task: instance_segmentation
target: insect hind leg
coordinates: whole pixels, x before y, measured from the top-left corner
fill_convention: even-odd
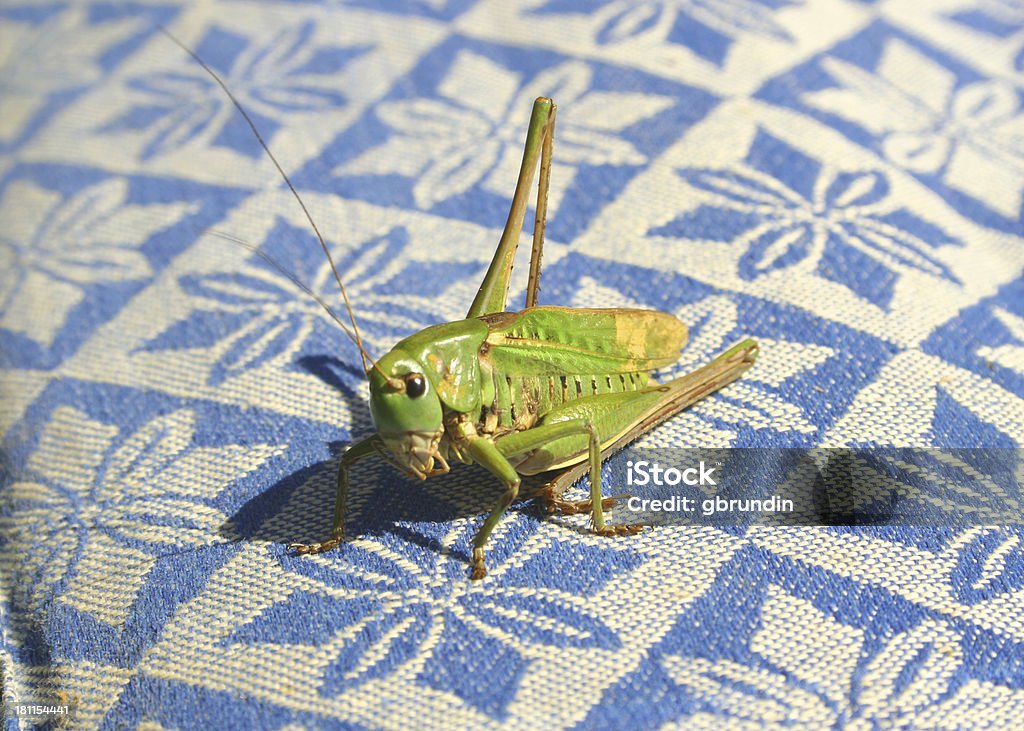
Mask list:
[[[631,442],[682,411],[687,407],[734,381],[753,364],[758,354],[758,344],[752,340],[745,340],[733,346],[700,369],[665,384],[652,384],[645,389],[649,393],[660,392],[660,396],[641,410],[632,426],[601,449],[601,458],[606,459]],[[585,459],[564,468],[535,492],[535,497],[540,498],[551,512],[579,513],[592,510],[593,501],[566,501],[562,497],[566,490],[592,469]],[[601,503],[601,508],[610,508],[614,498],[606,498]]]
[[[593,501],[589,499],[574,501],[565,500],[551,489],[551,483],[546,483],[536,495],[542,502],[547,512],[552,513],[559,513],[565,515],[571,515],[590,512],[593,508]],[[614,507],[617,501],[614,497],[602,498],[601,505],[603,510],[608,510]]]
[[[539,288],[546,222],[549,182],[557,106],[552,101],[549,115],[544,129],[541,153],[540,169],[534,231],[525,304],[527,308],[538,306]]]

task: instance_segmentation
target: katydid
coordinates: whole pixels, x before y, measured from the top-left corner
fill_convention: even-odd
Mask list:
[[[664,384],[650,383],[647,371],[673,364],[688,335],[685,325],[669,313],[637,309],[582,309],[536,306],[556,108],[549,98],[535,101],[518,181],[507,222],[489,269],[464,320],[432,326],[403,340],[367,370],[370,386],[370,409],[378,433],[352,446],[341,458],[332,536],[321,543],[290,545],[299,554],[328,551],[344,541],[349,466],[386,449],[410,475],[423,479],[449,470],[448,459],[481,464],[501,482],[505,490],[473,539],[472,579],[482,579],[486,573],[484,551],[488,537],[519,492],[522,476],[563,469],[567,474],[549,483],[544,495],[551,507],[569,512],[592,510],[592,531],[607,536],[637,531],[639,527],[605,525],[601,488],[601,455],[621,447],[689,405],[735,379],[755,361],[757,344],[746,339],[697,371]],[[526,310],[505,312],[511,271],[538,157],[541,169]],[[560,499],[569,477],[580,474],[579,465],[590,469],[591,498],[581,504]]]
[[[313,554],[331,550],[344,541],[350,466],[372,455],[390,455],[407,474],[422,479],[449,471],[449,460],[480,464],[496,477],[503,487],[502,495],[473,538],[472,579],[486,576],[484,548],[491,533],[519,492],[522,476],[558,471],[540,493],[551,510],[592,513],[592,531],[606,536],[637,532],[641,527],[606,525],[604,511],[613,501],[601,498],[601,459],[692,404],[736,379],[755,361],[759,346],[746,339],[694,372],[662,384],[650,381],[648,371],[673,364],[687,338],[687,326],[669,313],[639,309],[583,309],[537,305],[556,106],[549,98],[538,98],[534,104],[519,176],[506,224],[488,270],[464,320],[431,326],[401,341],[375,362],[364,348],[348,296],[324,240],[292,184],[263,141],[247,114],[216,74],[185,48],[213,76],[238,108],[298,200],[320,242],[343,295],[352,330],[335,318],[359,349],[370,387],[370,409],[377,433],[352,445],[340,458],[332,534],[320,543],[288,545],[297,554]],[[511,271],[538,161],[540,169],[532,254],[524,311],[506,312]],[[566,488],[589,470],[591,499],[572,503],[561,498]]]

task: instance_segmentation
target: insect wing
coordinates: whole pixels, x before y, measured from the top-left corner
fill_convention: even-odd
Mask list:
[[[537,307],[508,316],[493,324],[486,340],[491,358],[499,372],[519,376],[556,376],[564,374],[614,374],[646,371],[674,364],[687,338],[687,327],[677,318],[664,312],[636,309],[590,309],[555,307]]]

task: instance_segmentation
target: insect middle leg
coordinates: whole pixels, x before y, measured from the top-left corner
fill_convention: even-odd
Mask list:
[[[509,457],[536,450],[552,442],[569,437],[586,439],[592,475],[592,492],[600,505],[600,468],[601,462],[600,441],[593,425],[586,420],[573,419],[537,427],[492,441],[484,437],[476,437],[469,443],[468,450],[473,459],[491,472],[503,482],[506,489],[498,503],[489,515],[474,538],[472,579],[477,580],[486,576],[484,548],[491,533],[509,506],[517,497],[521,481],[519,475]],[[605,527],[599,508],[595,515],[595,530],[600,532],[618,529]],[[521,437],[514,442],[507,441],[512,435]]]
[[[559,462],[579,462],[589,470],[591,489],[590,507],[594,532],[605,535],[615,535],[638,532],[639,526],[606,526],[603,509],[612,505],[602,498],[601,488],[602,439],[601,430],[613,430],[618,426],[607,418],[621,407],[623,394],[605,394],[579,399],[549,413],[544,423],[528,430],[507,435],[495,440],[495,446],[522,474],[533,474],[557,467]],[[639,396],[641,392],[627,394],[634,397]]]
[[[495,443],[496,448],[509,458],[522,464],[524,456],[537,453],[555,444],[568,441],[574,445],[585,441],[585,451],[581,456],[590,471],[591,479],[591,498],[589,502],[593,510],[594,531],[601,533],[619,531],[604,525],[603,507],[610,507],[610,502],[601,499],[601,440],[593,420],[584,415],[580,417],[552,421],[529,430],[499,438]],[[517,470],[524,471],[518,465]]]

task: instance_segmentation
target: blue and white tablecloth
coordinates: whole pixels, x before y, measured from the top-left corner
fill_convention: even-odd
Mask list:
[[[71,700],[77,728],[714,728],[1024,728],[1024,547],[1020,528],[662,527],[615,541],[589,535],[585,516],[547,518],[534,503],[517,504],[491,538],[487,580],[468,581],[471,536],[500,493],[496,480],[472,467],[419,484],[372,460],[354,471],[348,544],[324,556],[295,557],[285,544],[322,538],[330,528],[338,454],[372,429],[357,351],[287,277],[229,238],[259,246],[318,294],[337,302],[328,268],[297,204],[216,82],[158,29],[165,25],[218,71],[253,117],[329,240],[374,354],[425,325],[464,317],[507,214],[532,98],[551,95],[559,104],[542,303],[576,306],[646,306],[675,313],[692,327],[676,373],[686,372],[747,335],[761,342],[761,359],[743,379],[656,430],[648,443],[678,446],[1020,446],[1024,436],[1024,5],[1014,0],[597,0],[439,0],[323,3],[9,2],[0,6],[0,663],[7,704]],[[526,266],[518,267],[512,297],[522,303]]]

